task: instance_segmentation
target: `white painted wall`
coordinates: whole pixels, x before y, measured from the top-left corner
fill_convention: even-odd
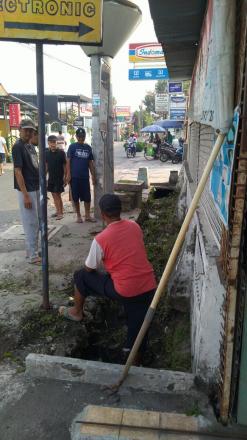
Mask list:
[[[225,294],[225,289],[220,279],[217,264],[217,259],[219,256],[219,250],[215,241],[203,209],[199,208],[195,214],[193,224],[187,234],[186,242],[191,243],[191,231],[194,227],[196,231],[195,246],[193,260],[193,265],[191,299],[191,319],[192,357],[193,371],[204,380],[211,383],[217,379],[220,363],[220,355],[221,333],[223,322],[222,314]],[[187,207],[191,202],[190,186],[187,180]],[[191,254],[191,245],[188,252]]]

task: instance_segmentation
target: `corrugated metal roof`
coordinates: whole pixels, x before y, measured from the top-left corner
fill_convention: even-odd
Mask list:
[[[195,63],[200,36],[201,29],[207,5],[207,0],[149,0],[150,12],[154,22],[154,26],[158,41],[162,44],[169,72],[170,79],[191,79],[194,65]]]

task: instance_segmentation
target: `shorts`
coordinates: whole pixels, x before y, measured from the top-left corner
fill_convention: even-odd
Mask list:
[[[115,290],[113,282],[109,274],[103,274],[95,271],[89,272],[84,269],[74,272],[74,282],[78,290],[83,297],[92,296],[105,297],[110,299],[119,301],[123,306],[126,314],[128,330],[125,346],[126,349],[130,350],[134,344],[136,338],[142,325],[146,314],[154,296],[155,290],[153,290],[131,297],[124,297]],[[144,352],[146,348],[148,334],[147,333],[140,348],[140,352]]]
[[[60,193],[60,194],[64,192],[64,189],[63,180],[51,181],[48,180],[47,192],[48,191],[52,193]]]
[[[72,178],[70,183],[71,185],[72,198],[74,202],[85,201],[83,202],[90,203],[91,201],[91,196],[89,179],[86,179]]]
[[[0,153],[0,163],[4,163],[5,161],[5,153]]]

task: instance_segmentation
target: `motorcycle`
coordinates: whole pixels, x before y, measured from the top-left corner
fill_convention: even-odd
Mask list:
[[[163,162],[165,162],[171,160],[173,164],[177,163],[182,162],[183,158],[183,149],[181,146],[178,148],[177,149],[170,144],[166,143],[161,146],[160,160]]]
[[[172,159],[172,163],[174,164],[179,163],[183,161],[183,148],[181,147],[179,147],[176,151],[174,158]]]
[[[132,143],[128,143],[126,150],[127,159],[128,158],[134,157],[133,158],[136,156],[136,145],[133,141]]]
[[[163,153],[165,146],[165,144],[161,144],[161,146],[159,147],[155,144],[148,144],[144,149],[144,156],[146,160],[155,160],[159,159],[163,162],[167,161],[168,160],[164,155],[164,160],[163,157]],[[168,143],[167,145],[169,145]]]

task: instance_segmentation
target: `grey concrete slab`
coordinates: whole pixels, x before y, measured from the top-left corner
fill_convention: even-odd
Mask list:
[[[94,361],[90,361],[65,357],[54,356],[35,354],[30,353],[26,359],[26,373],[33,377],[44,377],[52,379],[68,380],[74,382],[88,383],[102,385],[111,385],[118,382],[121,376],[123,369],[123,365],[110,364]],[[176,395],[189,393],[191,396],[198,393],[194,385],[194,374],[138,367],[132,367],[123,385],[122,386],[126,388],[139,389],[146,391],[165,393],[175,393]]]

